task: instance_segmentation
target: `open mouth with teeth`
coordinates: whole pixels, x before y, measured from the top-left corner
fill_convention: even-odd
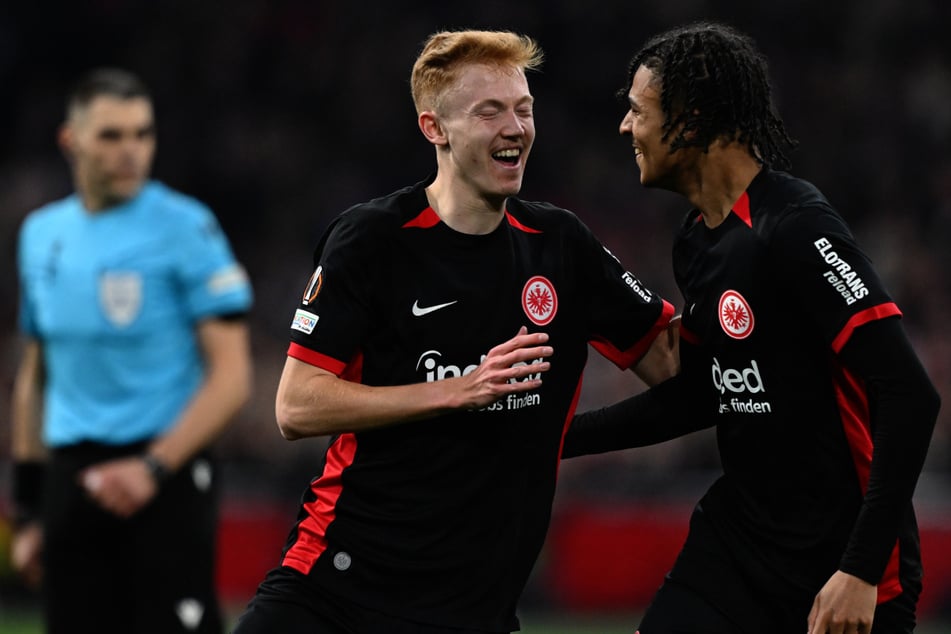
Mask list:
[[[521,150],[517,148],[511,148],[494,152],[492,155],[493,159],[506,164],[514,166],[520,161]]]

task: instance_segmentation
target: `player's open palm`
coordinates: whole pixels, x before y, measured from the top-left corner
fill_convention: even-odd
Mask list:
[[[877,587],[847,573],[837,571],[820,591],[816,597],[808,618],[808,634],[869,634],[871,630],[877,598]]]
[[[509,394],[519,393],[536,389],[542,385],[541,374],[550,368],[550,362],[543,360],[552,355],[553,349],[545,344],[548,340],[547,333],[527,333],[527,328],[523,326],[513,338],[492,348],[477,368],[469,374],[459,379],[463,386],[463,400],[467,409],[477,409],[486,407]]]

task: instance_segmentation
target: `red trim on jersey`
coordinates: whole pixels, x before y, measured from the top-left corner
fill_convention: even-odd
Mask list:
[[[733,206],[732,211],[734,213],[748,226],[752,228],[752,223],[751,219],[749,195],[745,190]]]
[[[509,224],[514,227],[524,232],[529,233],[542,233],[542,231],[528,227],[520,222],[513,216],[507,211],[505,211],[505,216]]]
[[[659,317],[648,333],[643,336],[635,345],[623,352],[619,350],[612,344],[604,339],[599,337],[591,340],[589,344],[603,356],[623,370],[627,370],[642,357],[660,332],[667,328],[674,313],[674,306],[665,300],[662,300],[662,311]]]
[[[871,307],[853,315],[839,333],[833,340],[831,346],[834,352],[839,353],[850,338],[856,328],[872,321],[893,316],[901,316],[902,313],[895,303],[887,303]]]
[[[440,223],[441,219],[431,206],[425,209],[417,216],[403,225],[403,228],[415,227],[418,228],[430,228]]]
[[[867,395],[863,381],[841,365],[833,362],[833,381],[843,427],[859,481],[863,496],[867,491],[873,452],[873,444],[870,428],[870,416]],[[882,603],[901,595],[902,589],[899,574],[899,551],[896,543],[878,587],[878,603]]]
[[[565,437],[572,421],[579,402],[582,389],[583,372],[579,377],[574,395],[570,404],[563,427],[558,454],[558,460],[556,464],[556,482],[557,480]]]
[[[347,365],[343,372],[339,375],[342,379],[358,383],[362,383],[362,371],[364,359],[363,352],[359,351]]]
[[[341,477],[346,468],[353,464],[357,446],[355,434],[343,434],[327,449],[325,467],[322,475],[311,483],[310,489],[315,496],[315,500],[304,504],[303,508],[306,512],[306,517],[297,524],[295,541],[287,550],[282,559],[281,564],[294,569],[307,576],[313,566],[327,547],[326,532],[328,527],[335,519],[336,505],[343,488]]]
[[[700,337],[690,330],[685,327],[681,321],[679,332],[680,337],[685,341],[691,344],[696,345],[700,345]]]
[[[301,361],[320,368],[339,376],[347,369],[347,364],[335,359],[312,350],[294,342],[291,342],[287,351],[287,355]]]

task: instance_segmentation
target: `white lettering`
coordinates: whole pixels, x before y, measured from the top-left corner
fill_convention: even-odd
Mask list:
[[[750,361],[750,366],[741,370],[729,368],[723,370],[718,359],[713,357],[712,376],[714,385],[721,395],[725,396],[727,392],[734,394],[758,394],[766,391],[764,380],[755,359]],[[767,401],[758,401],[751,398],[744,400],[731,395],[726,401],[722,400],[719,405],[718,413],[722,414],[737,413],[751,413],[758,414],[771,412],[771,404]]]
[[[714,386],[722,395],[729,391],[735,393],[741,393],[745,392],[754,393],[765,392],[765,386],[756,361],[752,359],[750,367],[742,370],[730,369],[722,370],[718,358],[713,357],[712,374]]]
[[[630,272],[625,271],[622,276],[622,280],[644,301],[649,303],[652,299],[652,293],[642,286],[641,282],[634,277]]]
[[[457,365],[438,363],[443,354],[436,350],[428,350],[421,355],[416,364],[417,371],[423,370],[426,382],[430,382],[467,375],[476,370],[487,355],[481,355],[479,363],[468,365],[463,368]],[[528,374],[522,379],[510,378],[509,383],[516,383],[520,381],[529,381],[541,379],[541,372]],[[527,362],[519,362],[512,365],[513,368],[543,363],[544,358],[540,358]]]

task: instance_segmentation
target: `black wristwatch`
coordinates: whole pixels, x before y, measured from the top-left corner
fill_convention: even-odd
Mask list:
[[[171,477],[171,472],[168,467],[161,462],[158,458],[151,454],[146,453],[141,456],[142,460],[158,487],[162,485]]]

